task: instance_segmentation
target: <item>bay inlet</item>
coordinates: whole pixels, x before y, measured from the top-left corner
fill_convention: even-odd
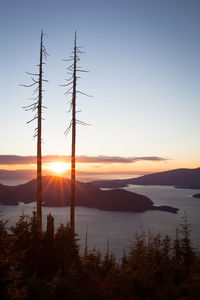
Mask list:
[[[147,196],[154,202],[154,205],[167,205],[179,208],[178,214],[173,214],[168,212],[158,211],[148,211],[140,213],[126,212],[104,211],[96,209],[83,207],[76,207],[76,231],[80,240],[81,249],[84,249],[86,233],[88,231],[88,246],[90,250],[95,249],[106,252],[108,241],[109,241],[109,251],[115,253],[117,257],[121,257],[124,250],[126,251],[130,245],[130,241],[133,240],[135,231],[143,229],[146,233],[150,232],[155,234],[159,232],[163,235],[168,235],[174,239],[176,231],[182,221],[185,211],[187,215],[188,222],[191,226],[191,238],[194,246],[200,246],[200,220],[199,216],[200,208],[200,200],[191,196],[200,190],[192,189],[179,189],[169,186],[151,186],[131,185],[123,189]],[[36,207],[35,203],[25,204],[21,203],[16,206],[0,205],[0,212],[1,218],[8,220],[8,226],[14,225],[22,213],[31,216],[33,211]],[[49,212],[55,217],[55,227],[58,227],[61,223],[65,223],[69,221],[69,207],[43,207],[44,223],[44,230],[46,223],[46,217]]]

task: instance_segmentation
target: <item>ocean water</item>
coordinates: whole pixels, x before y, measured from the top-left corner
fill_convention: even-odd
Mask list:
[[[124,251],[127,251],[134,237],[134,233],[141,228],[147,232],[166,234],[174,238],[176,230],[181,222],[186,211],[188,221],[191,226],[191,237],[195,246],[200,246],[200,200],[192,197],[193,194],[200,192],[200,190],[186,189],[177,189],[173,187],[157,186],[144,186],[130,185],[126,190],[142,194],[147,196],[153,201],[155,205],[168,205],[179,208],[179,212],[175,214],[159,211],[147,211],[143,213],[119,212],[102,211],[96,209],[80,207],[76,207],[76,230],[81,248],[84,249],[86,233],[88,231],[88,243],[89,249],[96,249],[105,252],[109,241],[109,250],[114,253],[120,258]],[[27,205],[22,203],[17,206],[12,206],[0,205],[0,217],[8,220],[8,225],[14,225],[22,212],[30,216],[37,205],[34,202]],[[44,229],[46,225],[46,217],[49,212],[54,216],[56,228],[59,224],[69,222],[69,207],[60,208],[50,207],[44,207],[43,211]]]

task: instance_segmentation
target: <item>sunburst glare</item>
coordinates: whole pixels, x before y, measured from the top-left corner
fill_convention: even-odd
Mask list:
[[[54,162],[50,163],[47,165],[47,169],[48,169],[54,172],[54,173],[61,174],[65,172],[67,170],[69,170],[69,164],[66,163],[61,161],[57,161],[59,162]]]

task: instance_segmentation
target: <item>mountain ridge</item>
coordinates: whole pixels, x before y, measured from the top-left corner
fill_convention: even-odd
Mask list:
[[[123,179],[115,180],[108,180],[92,181],[93,184],[100,188],[113,188],[126,187],[130,184],[143,185],[155,185],[174,186],[178,188],[189,188],[200,189],[200,168],[193,169],[181,168],[180,169],[176,169],[167,171],[154,173],[146,175],[141,176],[136,178]]]

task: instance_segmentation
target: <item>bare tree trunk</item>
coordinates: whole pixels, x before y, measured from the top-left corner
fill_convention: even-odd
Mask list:
[[[71,202],[70,219],[70,223],[72,231],[74,232],[75,224],[75,191],[76,169],[75,171],[76,165],[75,151],[76,149],[76,79],[77,81],[76,74],[77,53],[76,44],[76,34],[75,32],[74,49],[74,62],[73,79],[73,83],[72,102],[72,146],[71,165]]]
[[[72,136],[71,169],[71,188],[70,211],[70,226],[73,234],[75,230],[75,209],[76,187],[76,124],[85,125],[90,125],[77,119],[76,115],[79,111],[76,111],[76,100],[77,94],[81,94],[85,96],[90,96],[78,90],[77,89],[77,81],[80,76],[76,76],[78,72],[88,72],[77,65],[80,60],[79,55],[83,53],[77,45],[77,35],[75,31],[74,46],[70,59],[64,61],[70,61],[71,65],[67,69],[71,77],[65,80],[68,82],[60,86],[67,87],[67,92],[66,90],[65,95],[69,94],[73,96],[72,97],[70,103],[70,108],[68,112],[72,112],[72,118],[68,127],[65,131],[65,134],[68,134],[72,128]]]
[[[37,219],[38,229],[42,231],[42,152],[41,145],[42,139],[41,141],[42,129],[42,78],[43,70],[42,72],[43,62],[43,32],[41,32],[40,52],[39,76],[39,86],[38,105],[38,126],[37,145]]]
[[[30,121],[26,122],[29,123],[35,120],[37,120],[37,126],[35,129],[34,133],[34,137],[37,137],[37,215],[36,213],[37,219],[37,226],[39,231],[43,230],[42,229],[42,151],[41,147],[42,141],[42,109],[47,107],[42,105],[43,86],[43,82],[48,82],[48,80],[43,79],[43,66],[44,64],[43,59],[47,57],[48,54],[44,45],[43,44],[43,39],[44,35],[42,30],[41,32],[40,49],[40,55],[39,72],[35,74],[36,73],[31,73],[25,72],[29,75],[34,76],[30,79],[32,79],[32,83],[28,85],[23,84],[22,86],[27,87],[34,87],[33,93],[34,97],[33,99],[35,102],[23,108],[27,111],[31,111],[36,112],[35,116]],[[35,94],[37,94],[37,97],[35,97]]]

